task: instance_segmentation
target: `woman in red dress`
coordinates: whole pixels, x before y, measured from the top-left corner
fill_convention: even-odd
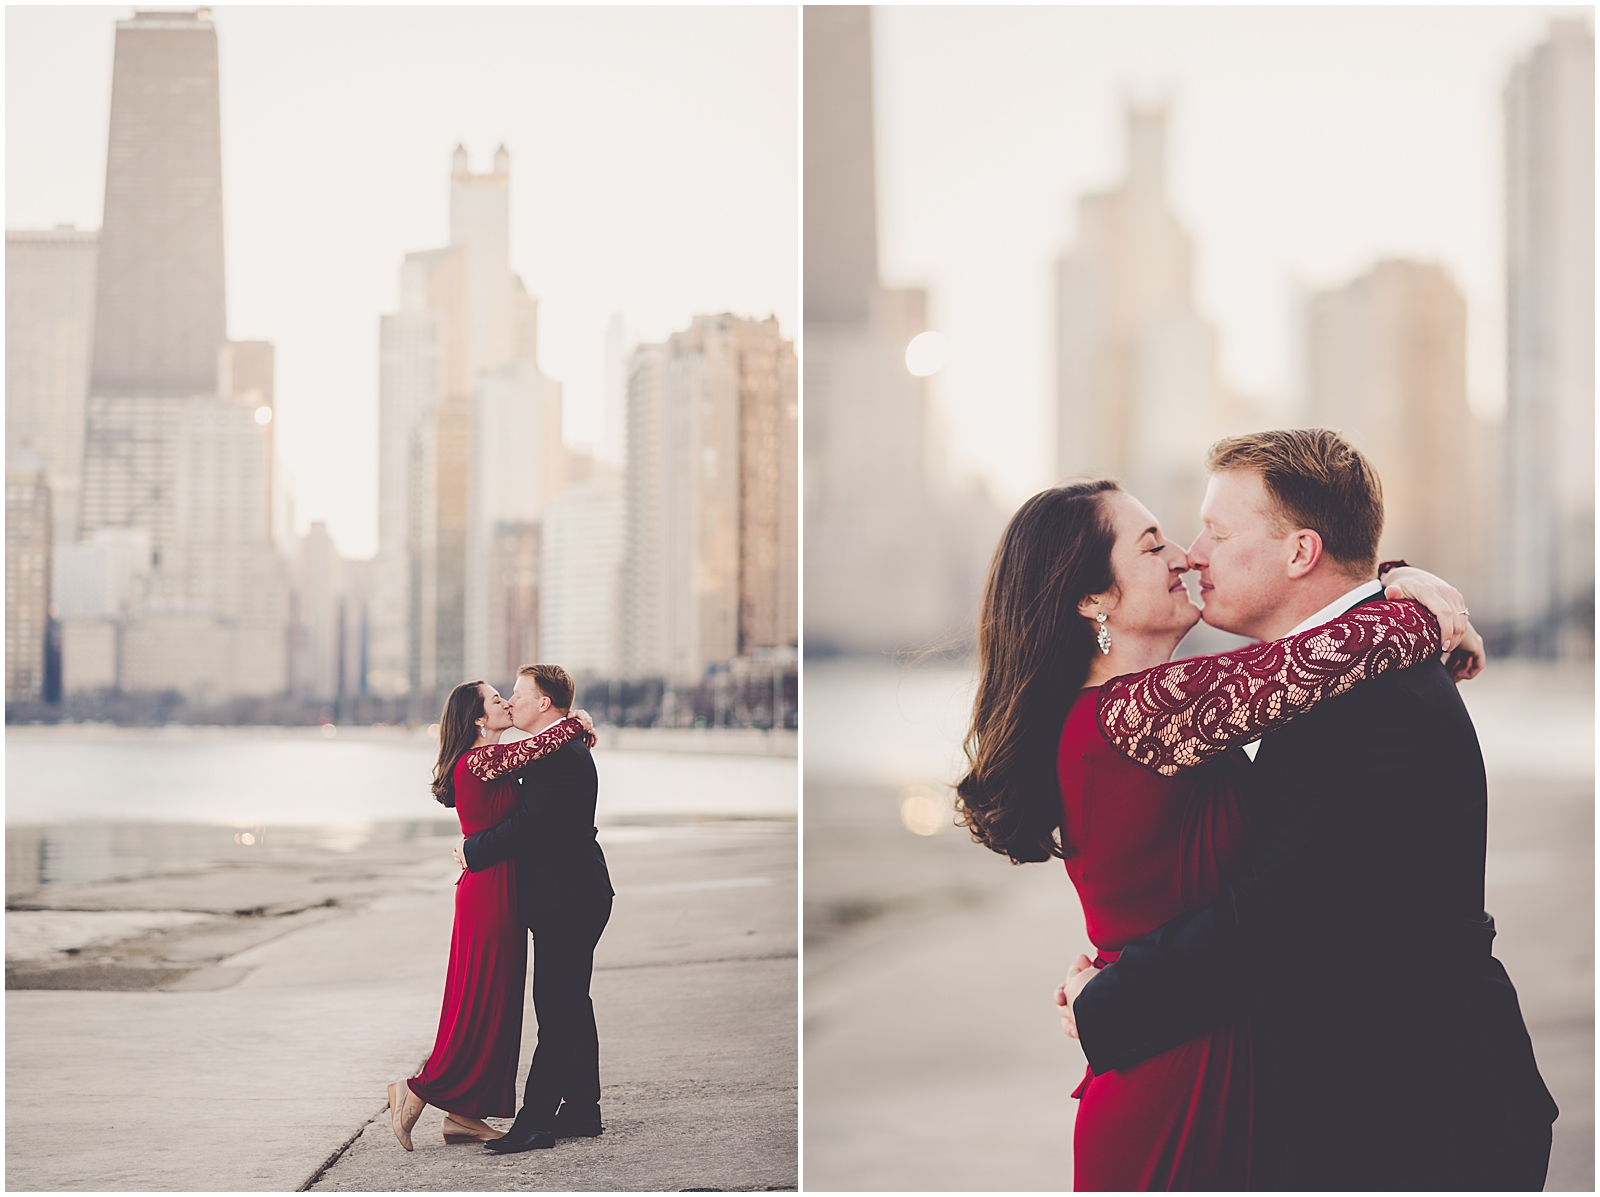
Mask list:
[[[447,1110],[443,1130],[446,1143],[492,1140],[503,1135],[482,1120],[486,1117],[513,1117],[516,1109],[515,1083],[519,1057],[527,956],[526,931],[517,913],[516,862],[511,859],[475,873],[464,871],[457,883],[455,917],[442,1011],[434,1049],[418,1076],[389,1085],[391,1125],[402,1147],[412,1151],[411,1130],[427,1104]],[[439,803],[456,809],[464,836],[490,828],[510,815],[519,800],[513,774],[532,760],[547,755],[585,732],[581,711],[528,739],[501,746],[500,735],[513,725],[508,708],[494,687],[476,680],[457,686],[448,698],[440,723],[441,746],[432,788]]]
[[[1224,654],[1164,664],[1199,616],[1180,579],[1189,567],[1185,552],[1165,542],[1155,517],[1114,483],[1097,481],[1044,491],[1019,508],[1002,538],[988,577],[979,628],[980,679],[966,748],[970,769],[957,788],[962,821],[979,841],[1019,863],[1061,857],[1079,895],[1099,965],[1117,959],[1120,948],[1185,911],[1207,905],[1250,849],[1249,765],[1241,746],[1368,677],[1415,663],[1440,650],[1439,622],[1414,603],[1375,602],[1297,636]],[[1213,1029],[1129,1069],[1084,1077],[1074,1137],[1074,1189],[1085,1191],[1247,1189],[1254,1110],[1249,1025],[1241,1022]],[[1394,575],[1389,597],[1414,596],[1452,617],[1463,608],[1454,591],[1425,572],[1407,569]]]

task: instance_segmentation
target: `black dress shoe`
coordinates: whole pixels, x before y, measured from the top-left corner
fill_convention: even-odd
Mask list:
[[[499,1154],[514,1154],[536,1149],[554,1148],[557,1140],[556,1134],[548,1129],[525,1128],[520,1130],[514,1126],[507,1134],[484,1144],[486,1150]]]

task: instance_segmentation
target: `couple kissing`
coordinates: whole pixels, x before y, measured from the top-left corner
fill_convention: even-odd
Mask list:
[[[1035,494],[1013,517],[990,565],[978,630],[979,681],[957,806],[976,840],[1017,862],[1062,859],[1079,896],[1096,957],[1078,956],[1054,1002],[1088,1059],[1073,1136],[1076,1190],[1542,1190],[1557,1110],[1540,1076],[1513,986],[1491,950],[1495,924],[1483,907],[1488,786],[1475,729],[1455,686],[1483,668],[1483,645],[1455,588],[1402,562],[1377,562],[1384,507],[1378,474],[1356,448],[1329,430],[1304,428],[1231,437],[1212,447],[1199,536],[1187,552],[1167,542],[1157,518],[1113,481],[1078,483]],[[1171,661],[1180,640],[1202,617],[1180,580],[1197,569],[1206,623],[1258,642],[1231,652]]]
[[[595,947],[609,919],[614,895],[594,824],[598,789],[592,723],[583,711],[570,712],[575,684],[564,668],[543,664],[521,666],[509,702],[482,680],[463,683],[450,692],[440,722],[440,748],[431,789],[440,803],[456,810],[463,836],[451,849],[462,871],[456,886],[455,915],[442,1010],[434,1049],[419,1074],[388,1086],[393,1133],[407,1151],[412,1150],[411,1132],[426,1105],[444,1109],[445,1143],[482,1142],[488,1150],[505,1154],[555,1146],[558,1137],[601,1135],[598,1035],[589,991]],[[539,1032],[520,1111],[516,1109],[515,1086],[520,1049],[529,933],[535,945],[533,998]],[[513,1126],[502,1134],[482,1119],[514,1115]],[[504,745],[501,736],[514,726],[529,736]]]

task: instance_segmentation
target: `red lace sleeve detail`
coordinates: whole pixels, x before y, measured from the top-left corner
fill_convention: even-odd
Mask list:
[[[530,762],[548,755],[583,733],[582,724],[575,719],[566,718],[535,735],[514,743],[485,745],[469,751],[464,758],[471,773],[480,780],[491,781],[512,774]]]
[[[1231,652],[1186,659],[1111,680],[1100,688],[1097,700],[1098,724],[1110,744],[1124,755],[1169,777],[1280,727],[1322,701],[1344,694],[1361,681],[1416,664],[1441,651],[1439,625],[1431,613],[1415,602],[1366,603],[1331,622],[1284,639],[1256,644]]]

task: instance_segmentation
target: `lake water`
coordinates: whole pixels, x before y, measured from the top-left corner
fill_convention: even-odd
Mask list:
[[[312,729],[176,727],[149,729],[74,726],[6,728],[6,816],[7,825],[94,822],[189,824],[235,826],[351,826],[381,821],[455,818],[434,801],[428,787],[437,744],[424,733],[395,729],[342,729],[331,739]],[[602,826],[665,817],[696,816],[794,818],[798,812],[798,763],[791,758],[601,749],[594,751],[600,786],[597,820]]]
[[[808,664],[805,671],[805,773],[808,780],[857,779],[898,787],[915,784],[947,786],[964,771],[960,746],[970,715],[976,680],[970,666],[906,667],[879,661],[841,660]],[[1462,698],[1473,717],[1490,777],[1593,778],[1595,769],[1594,674],[1592,665],[1560,665],[1491,660],[1483,675],[1459,687]]]

